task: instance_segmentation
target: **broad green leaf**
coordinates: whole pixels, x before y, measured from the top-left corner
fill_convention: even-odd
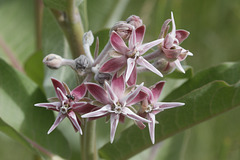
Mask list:
[[[47,7],[63,11],[67,10],[68,5],[69,7],[69,1],[71,0],[44,0],[44,5]],[[77,6],[81,5],[79,4],[84,0],[74,0],[74,4]]]
[[[173,91],[174,95],[166,99],[169,101],[184,102],[185,106],[180,107],[162,112],[156,118],[159,123],[156,127],[156,143],[161,141],[185,129],[193,126],[197,124],[210,118],[214,117],[231,109],[235,108],[240,105],[240,98],[239,100],[240,92],[240,87],[239,83],[240,76],[236,74],[240,68],[240,63],[227,63],[201,72],[197,74],[180,87]],[[107,144],[100,149],[99,152],[100,156],[106,159],[126,159],[134,155],[151,146],[152,146],[149,136],[148,129],[141,130],[136,127],[137,126],[133,126],[123,132],[120,137],[115,140],[113,144]],[[164,99],[163,102],[167,102]],[[117,158],[116,155],[120,155]]]
[[[3,120],[20,134],[26,137],[37,144],[46,149],[50,152],[54,154],[58,154],[62,157],[67,158],[70,156],[70,151],[69,146],[66,140],[62,134],[56,129],[52,134],[48,135],[47,136],[47,132],[53,123],[55,119],[52,112],[41,108],[34,107],[35,103],[47,102],[46,98],[39,88],[30,79],[23,75],[17,72],[13,69],[6,63],[2,60],[0,60],[0,95],[0,116]]]

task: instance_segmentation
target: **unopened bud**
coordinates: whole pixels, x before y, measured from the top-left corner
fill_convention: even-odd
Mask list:
[[[53,69],[57,69],[61,67],[62,66],[62,62],[63,60],[61,56],[54,54],[50,54],[48,55],[43,59],[43,63],[46,64],[49,68]]]
[[[91,46],[92,45],[94,41],[94,37],[91,30],[89,31],[85,33],[84,32],[83,39],[83,43],[85,46],[85,44],[89,46]]]
[[[164,74],[168,74],[172,72],[176,68],[176,64],[175,66],[174,62],[170,62],[164,58],[161,58],[159,59],[154,62],[154,65],[160,72]]]
[[[140,17],[135,15],[130,15],[132,16],[128,17],[126,21],[127,23],[132,25],[136,28],[137,28],[143,25],[142,21]]]
[[[86,69],[90,68],[91,67],[91,63],[88,58],[89,57],[87,57],[84,55],[80,55],[79,57],[75,59],[76,66],[76,70],[79,74],[80,75],[84,75],[86,73]]]
[[[111,74],[107,73],[97,73],[96,75],[95,73],[94,79],[99,82],[100,85],[103,85],[106,79],[107,81],[111,80],[112,77]]]
[[[133,27],[132,25],[127,23],[128,22],[122,21],[118,21],[120,22],[115,23],[113,27],[111,28],[110,33],[110,35],[112,31],[113,31],[117,32],[120,37],[124,40],[126,40],[124,41],[128,40],[131,34]]]

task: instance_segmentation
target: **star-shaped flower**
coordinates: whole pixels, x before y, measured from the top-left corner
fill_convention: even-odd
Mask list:
[[[81,100],[85,95],[87,90],[85,85],[83,84],[70,91],[68,87],[65,83],[61,83],[61,82],[53,78],[52,77],[52,82],[55,89],[57,98],[50,98],[56,102],[44,103],[38,103],[33,106],[42,107],[43,107],[47,109],[52,110],[59,112],[57,117],[54,123],[49,130],[48,133],[49,134],[56,128],[63,119],[67,117],[70,121],[74,127],[75,131],[79,131],[81,135],[82,134],[82,130],[80,126],[80,121],[76,114],[76,112],[80,113],[84,113],[88,112],[90,108],[88,107],[87,102],[82,102],[78,100]]]
[[[147,122],[151,122],[141,117],[135,113],[130,109],[132,105],[137,103],[141,101],[146,97],[146,93],[142,92],[140,92],[143,85],[140,85],[134,90],[126,92],[128,91],[125,88],[125,84],[124,80],[123,75],[117,78],[117,74],[112,78],[111,87],[105,80],[105,85],[106,89],[103,88],[97,84],[88,82],[84,84],[86,85],[88,90],[95,99],[103,104],[104,106],[98,110],[82,115],[82,119],[83,118],[101,117],[110,115],[110,122],[111,126],[110,135],[110,140],[111,144],[113,142],[117,126],[119,121],[123,122],[125,117],[127,117],[136,121]]]
[[[155,143],[155,125],[156,121],[155,119],[155,115],[164,110],[184,105],[184,103],[176,102],[158,102],[158,100],[162,91],[162,89],[165,83],[164,81],[161,81],[157,83],[153,86],[149,88],[152,88],[150,89],[146,87],[141,88],[147,93],[148,93],[148,97],[145,99],[144,99],[142,103],[142,107],[139,113],[142,117],[146,118],[152,122],[148,123],[150,137],[153,144]],[[137,123],[140,128],[145,128],[145,125],[140,121],[137,122]]]
[[[151,48],[157,45],[162,42],[163,42],[163,38],[148,43],[142,44],[145,32],[145,26],[143,25],[134,30],[133,28],[128,44],[129,47],[127,47],[123,39],[114,31],[111,34],[110,41],[112,46],[116,53],[112,54],[112,58],[105,63],[103,65],[100,69],[99,71],[102,72],[115,72],[120,71],[125,68],[125,81],[131,86],[135,84],[136,84],[136,80],[137,74],[136,66],[137,64],[143,67],[148,69],[153,72],[162,77],[163,75],[150,63],[141,56]]]

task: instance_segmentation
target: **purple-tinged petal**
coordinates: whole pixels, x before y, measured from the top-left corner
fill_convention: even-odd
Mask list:
[[[136,84],[137,78],[137,70],[136,65],[135,65],[129,78],[127,82],[128,86],[132,86]]]
[[[177,49],[167,49],[163,47],[162,48],[162,49],[167,58],[172,59],[177,59],[180,54],[181,54],[182,50],[181,48]]]
[[[172,29],[171,33],[170,33],[173,38],[175,38],[176,34],[176,27],[174,18],[173,13],[172,11],[171,13],[172,25]]]
[[[111,118],[110,119],[111,123],[111,127],[109,128],[111,128],[110,135],[110,141],[112,144],[115,136],[115,134],[119,120],[119,114],[111,114]]]
[[[94,83],[86,82],[85,84],[88,90],[95,99],[100,102],[104,104],[108,104],[111,103],[109,99],[108,98],[107,92],[100,86]]]
[[[53,102],[49,103],[40,103],[34,104],[34,106],[39,107],[44,107],[44,108],[56,111],[58,111],[58,108],[61,107],[62,103],[61,105],[61,102]]]
[[[87,104],[79,106],[76,106],[76,108],[74,103],[73,107],[73,111],[80,114],[85,114],[90,112],[99,107],[96,106],[88,103]]]
[[[135,66],[135,59],[131,58],[128,58],[127,61],[127,67],[125,81],[126,83],[129,79],[130,75],[131,75],[133,70]]]
[[[161,31],[159,37],[160,38],[162,38],[166,36],[165,34],[168,32],[169,26],[168,25],[171,21],[171,19],[167,19],[162,26]]]
[[[153,96],[151,100],[151,103],[153,103],[157,102],[159,98],[162,91],[163,87],[165,83],[165,81],[161,81],[155,84],[155,85],[151,87],[151,91]]]
[[[129,48],[130,49],[128,50],[133,51],[136,46],[136,30],[134,29],[132,29],[132,33],[129,39],[129,44],[128,42]]]
[[[115,50],[120,53],[124,55],[129,51],[129,50],[122,38],[114,31],[113,31],[111,35],[110,40],[111,44],[114,49]]]
[[[111,87],[115,94],[117,95],[119,99],[123,96],[125,89],[125,84],[124,80],[123,75],[122,75],[118,77],[117,78],[117,74],[115,74],[113,78],[111,83]]]
[[[80,126],[79,121],[76,116],[74,112],[72,111],[68,113],[68,117],[70,120],[72,124],[76,131],[80,131],[79,132],[82,136],[82,130]]]
[[[176,30],[176,37],[178,40],[180,45],[187,37],[188,37],[190,33],[188,31],[184,30]]]
[[[163,77],[162,73],[158,70],[151,64],[141,56],[137,59],[137,64],[139,64],[139,65],[144,67],[153,72],[161,77]]]
[[[105,81],[105,85],[107,93],[112,102],[115,103],[118,101],[118,98],[110,86],[107,81]]]
[[[162,111],[165,109],[168,109],[177,107],[185,105],[185,103],[175,102],[157,102],[154,104],[154,108],[159,109]]]
[[[144,129],[146,126],[143,122],[139,121],[135,121],[136,124],[140,129]]]
[[[132,92],[131,92],[127,95],[121,99],[120,100],[121,103],[124,104],[126,103],[127,106],[130,102],[134,101],[133,100],[139,93],[140,92],[143,85],[143,83],[141,84]],[[135,101],[137,101],[136,99]]]
[[[138,115],[128,108],[126,107],[125,106],[122,110],[122,114],[126,116],[131,119],[136,120],[134,121],[139,121],[147,123],[152,122]]]
[[[133,105],[139,102],[144,100],[147,96],[147,94],[145,92],[141,91],[140,91],[138,95],[130,102],[126,105],[130,106]]]
[[[174,41],[174,37],[170,37],[172,36],[169,34],[167,34],[164,40],[163,48],[170,49],[172,46],[173,48]]]
[[[48,131],[47,134],[50,134],[59,124],[66,116],[66,113],[65,115],[60,112],[59,113],[54,123]]]
[[[151,101],[153,99],[153,95],[151,90],[148,88],[144,86],[142,87],[142,91],[144,91],[147,95],[149,97],[146,99]]]
[[[163,37],[162,39],[158,39],[151,42],[140,45],[137,49],[138,50],[140,55],[142,55],[150,49],[155,46],[159,44],[164,41]]]
[[[51,80],[53,84],[57,97],[60,99],[59,94],[58,96],[57,88],[59,88],[66,96],[66,91],[64,86],[61,82],[54,78],[51,78]]]
[[[85,118],[98,117],[106,115],[111,112],[111,105],[106,105],[101,108],[95,111],[91,112],[88,113],[81,116],[83,118]]]
[[[124,123],[125,121],[125,116],[122,114],[120,114],[119,117],[119,121],[120,123]]]
[[[83,106],[87,104],[87,102],[74,102],[72,105],[72,109],[74,110],[82,107]]]
[[[137,45],[141,45],[143,41],[146,27],[144,26],[146,25],[143,25],[139,27],[136,29],[136,43]]]
[[[107,61],[107,62],[103,64],[99,71],[100,72],[108,73],[113,72],[115,72],[119,70],[127,64],[127,60],[125,56],[122,56],[118,58],[113,58]]]
[[[60,88],[57,88],[57,93],[59,96],[60,101],[61,101],[64,102],[62,101],[67,102],[68,100],[68,99],[65,94],[64,94]]]
[[[155,143],[155,115],[151,113],[148,114],[148,119],[152,122],[148,123],[150,137],[153,144]]]
[[[71,94],[75,97],[75,101],[78,101],[84,97],[87,91],[87,89],[85,85],[83,84],[81,84],[81,85],[72,90]]]
[[[185,71],[182,66],[179,60],[178,59],[174,61],[174,62],[176,66],[181,72],[185,73]]]

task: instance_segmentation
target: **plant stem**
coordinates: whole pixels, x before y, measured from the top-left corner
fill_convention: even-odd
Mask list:
[[[38,51],[42,49],[42,26],[43,10],[43,6],[44,8],[42,0],[36,0],[35,5],[35,25],[36,29],[35,27],[36,31],[36,50]]]
[[[85,123],[83,131],[83,136],[81,136],[81,159],[84,160],[97,160],[96,140],[96,120],[90,121],[85,120],[86,123]]]

